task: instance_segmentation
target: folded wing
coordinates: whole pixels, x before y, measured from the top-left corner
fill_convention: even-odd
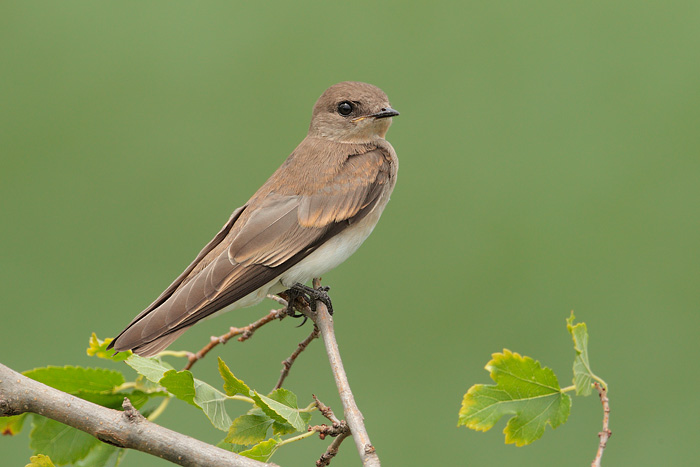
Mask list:
[[[235,302],[271,282],[307,256],[325,242],[371,211],[391,176],[391,161],[379,148],[365,153],[349,156],[330,180],[325,180],[311,193],[284,195],[272,192],[260,200],[238,209],[219,233],[200,253],[192,263],[158,299],[134,319],[130,325],[112,342],[114,348],[119,351],[130,349],[141,355],[153,355],[166,347],[188,328],[198,321]]]

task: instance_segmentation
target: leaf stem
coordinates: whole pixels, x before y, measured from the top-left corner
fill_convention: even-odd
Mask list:
[[[568,392],[572,391],[576,389],[576,386],[574,385],[573,385],[563,388],[560,389],[561,392]]]
[[[247,402],[255,405],[255,401],[251,398],[246,396],[236,394],[236,395],[231,396],[225,395],[226,399],[231,400],[237,400]]]
[[[112,392],[115,393],[119,392],[123,390],[133,388],[135,388],[139,385],[135,382],[126,382],[122,384],[113,388]]]
[[[187,351],[170,351],[166,350],[158,353],[158,356],[162,357],[163,356],[171,356],[181,358],[187,358],[189,357],[191,353]]]
[[[594,380],[598,381],[605,390],[607,393],[608,388],[607,384],[603,379],[592,373],[591,372],[591,376]]]
[[[309,431],[307,432],[302,434],[294,437],[283,440],[276,446],[280,447],[284,445],[301,440],[307,438],[317,433],[314,431]]]
[[[317,407],[315,402],[313,402],[306,407],[302,409],[298,409],[299,412],[312,412],[315,410],[317,410]]]

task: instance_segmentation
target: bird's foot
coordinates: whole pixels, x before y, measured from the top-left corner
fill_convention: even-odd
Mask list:
[[[302,299],[307,302],[312,311],[316,312],[316,300],[320,301],[326,305],[330,315],[334,314],[331,300],[327,292],[331,289],[327,286],[318,287],[318,289],[310,287],[300,283],[297,283],[284,293],[290,297],[288,301],[287,313],[289,316],[298,317],[303,315],[297,315],[294,309],[294,305],[297,299]]]
[[[300,308],[304,308],[311,305],[306,300],[304,294],[293,288],[291,288],[279,294],[278,295],[287,301],[286,312],[287,316],[294,318],[298,318],[305,317],[305,315],[301,313],[297,313],[296,309]]]

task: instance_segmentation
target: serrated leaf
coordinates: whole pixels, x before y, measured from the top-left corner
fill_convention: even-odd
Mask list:
[[[120,448],[105,443],[101,443],[92,449],[84,459],[73,464],[76,467],[118,467],[127,451],[126,449]]]
[[[123,375],[118,371],[100,368],[87,368],[70,366],[60,367],[51,366],[27,371],[23,373],[28,377],[75,396],[102,406],[114,409],[121,409],[124,397],[128,397],[136,409],[143,406],[149,398],[167,395],[162,392],[153,392],[149,393],[136,389],[126,391],[114,392],[115,388],[121,386],[125,380]]]
[[[21,374],[59,390],[72,394],[76,394],[79,392],[91,392],[95,393],[104,392],[111,392],[115,386],[119,386],[125,382],[124,377],[120,372],[101,368],[88,368],[73,366],[66,366],[62,367],[54,366],[50,366],[26,371]]]
[[[462,425],[474,430],[485,431],[490,430],[501,417],[512,415],[504,430],[506,443],[514,443],[518,446],[526,445],[541,437],[547,424],[555,428],[566,421],[570,412],[571,398],[561,391],[556,377],[551,369],[541,366],[539,362],[504,349],[503,353],[495,353],[486,368],[497,385],[473,385],[465,395],[459,415],[458,427]]]
[[[166,372],[158,383],[178,398],[192,405],[197,406],[194,401],[195,393],[194,379],[191,372],[187,371],[182,371],[170,370]]]
[[[260,396],[256,391],[251,391],[251,396],[255,403],[258,408],[260,408],[263,413],[274,420],[281,423],[288,423],[288,421],[269,406]]]
[[[298,431],[295,427],[287,423],[282,423],[274,420],[273,427],[273,434],[281,436],[288,434],[294,433]],[[299,412],[301,418],[305,426],[308,426],[311,418],[311,413],[305,412]]]
[[[278,422],[291,424],[297,431],[306,431],[306,425],[301,417],[299,413],[298,408],[292,407],[266,396],[261,395],[254,390],[252,396],[258,406],[271,418]],[[296,396],[294,396],[294,405],[296,406]]]
[[[298,405],[297,396],[292,392],[284,388],[278,388],[270,393],[267,397],[284,405],[288,407],[293,409],[298,410]]]
[[[232,422],[225,409],[224,403],[226,399],[225,395],[208,384],[192,377],[189,371],[176,372],[170,365],[155,358],[146,358],[133,355],[124,361],[149,380],[162,386],[169,385],[174,392],[170,392],[177,397],[202,409],[215,428],[227,432]],[[194,398],[190,397],[194,391]]]
[[[41,454],[30,457],[30,463],[24,467],[55,467],[49,456]]]
[[[592,394],[592,379],[596,378],[590,368],[588,353],[588,338],[587,327],[585,323],[573,324],[575,317],[572,310],[570,318],[566,319],[567,325],[567,329],[573,338],[576,355],[573,366],[574,377],[573,382],[576,388],[576,394],[586,396]]]
[[[226,396],[208,384],[194,378],[195,391],[196,391],[194,401],[204,412],[210,420],[214,427],[223,431],[227,431],[232,423],[232,421],[226,411],[224,403],[226,400]]]
[[[237,394],[241,394],[246,396],[250,396],[250,388],[241,380],[235,377],[229,368],[219,356],[218,361],[218,366],[220,374],[224,382],[224,391],[229,397]]]
[[[98,338],[94,332],[93,332],[90,338],[87,350],[87,355],[119,362],[127,359],[133,353],[129,350],[120,352],[114,355],[115,351],[113,349],[107,350],[107,346],[112,342],[113,338],[108,338],[103,341]]]
[[[268,397],[289,407],[297,411],[302,421],[303,430],[299,430],[295,427],[288,423],[283,423],[275,421],[273,425],[273,434],[282,436],[282,435],[294,433],[298,431],[305,431],[311,418],[311,414],[307,412],[298,412],[297,396],[292,392],[284,388],[279,388],[268,395]]]
[[[272,419],[265,415],[242,415],[234,420],[231,425],[227,436],[224,441],[228,443],[232,443],[244,445],[249,445],[257,443],[266,439],[268,429],[273,423]]]
[[[47,418],[39,416],[33,416],[33,428],[30,434],[30,447],[37,453],[41,453],[49,456],[56,465],[63,465],[76,462],[86,457],[91,449],[92,449],[101,442],[99,440],[84,432]]]
[[[154,383],[159,383],[165,372],[175,369],[172,366],[155,357],[141,357],[135,354],[128,357],[124,362],[147,379]]]
[[[273,435],[279,436],[283,436],[289,434],[296,433],[297,429],[288,423],[284,423],[273,420],[272,426],[273,428]]]
[[[13,436],[19,433],[22,429],[24,423],[28,414],[24,413],[19,415],[7,417],[0,418],[0,435],[6,435]]]
[[[246,414],[251,415],[265,415],[265,413],[259,406],[255,405],[253,405],[246,413]]]
[[[275,452],[279,443],[279,441],[273,438],[253,446],[251,449],[239,453],[240,455],[262,462],[267,462]]]
[[[216,444],[217,448],[218,447],[225,450],[236,453],[239,453],[248,449],[247,446],[243,445],[228,443],[223,440]]]

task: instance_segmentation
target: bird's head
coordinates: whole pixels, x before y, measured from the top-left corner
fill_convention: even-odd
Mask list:
[[[314,107],[309,132],[309,136],[325,138],[340,142],[359,143],[367,143],[384,137],[392,121],[392,117],[400,114],[390,106],[388,98],[382,90],[375,86],[361,82],[351,82],[347,81],[336,84],[327,89],[320,97]]]

